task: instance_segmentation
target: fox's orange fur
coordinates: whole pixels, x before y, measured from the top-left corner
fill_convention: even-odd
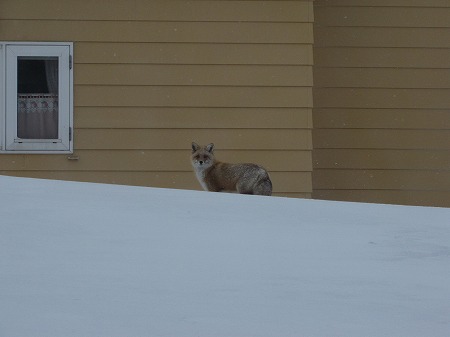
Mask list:
[[[214,144],[209,144],[203,147],[193,142],[192,149],[191,162],[197,177],[204,190],[218,192],[224,191],[233,192],[237,192],[242,194],[271,195],[272,191],[272,184],[268,172],[262,167],[256,164],[248,163],[233,164],[221,162],[216,160],[214,154]]]

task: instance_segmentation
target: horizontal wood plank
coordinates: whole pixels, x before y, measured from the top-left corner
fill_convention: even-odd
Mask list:
[[[450,67],[450,48],[398,48],[370,47],[364,48],[360,47],[352,48],[336,46],[338,47],[314,47],[314,63],[316,67],[350,67],[375,68],[379,67],[394,68],[416,68],[425,69],[434,68],[445,69]]]
[[[311,137],[311,130],[305,129],[285,129],[279,130],[267,129],[148,129],[80,129],[75,131],[74,137],[75,141],[75,149],[88,149],[92,150],[109,149],[131,149],[144,150],[153,149],[157,150],[166,149],[190,149],[192,140],[200,144],[207,144],[211,142],[215,143],[218,149],[234,150],[239,149],[264,150],[312,150]]]
[[[97,1],[94,7],[91,1],[85,0],[79,0],[75,2],[70,0],[41,0],[38,6],[31,6],[27,0],[1,0],[0,11],[3,19],[32,19],[55,20],[55,9],[60,20],[103,20],[156,21],[198,21],[281,22],[311,22],[313,18],[312,0],[296,1],[187,1],[173,0],[169,1],[161,0],[156,1],[140,0],[128,1],[130,0]]]
[[[420,109],[447,109],[450,105],[450,97],[448,89],[398,89],[372,88],[315,88],[314,93],[314,106],[318,108],[385,108],[389,109],[393,108]]]
[[[120,106],[135,107],[139,106],[160,107],[307,107],[312,107],[312,89],[308,87],[225,87],[203,86],[166,86],[162,87],[154,86],[75,86],[75,107],[84,106]]]
[[[192,171],[190,160],[191,151],[190,144],[185,144],[185,150],[77,150],[72,156],[38,155],[29,156],[19,155],[1,155],[0,171],[41,171],[45,170],[78,171],[88,171],[92,172],[101,171],[147,172],[158,171]],[[217,158],[222,161],[235,163],[244,162],[258,163],[271,172],[308,172],[312,170],[311,163],[311,151],[259,150],[243,150],[235,151],[217,149],[216,154]],[[71,160],[67,158],[77,158],[77,160]]]
[[[325,148],[332,149],[413,149],[417,150],[421,149],[432,150],[446,150],[450,149],[450,130],[401,130],[379,129],[320,129],[313,132],[313,140],[315,149],[321,149]]]
[[[315,7],[324,6],[340,7],[338,6],[370,7],[430,7],[435,7],[446,8],[450,7],[449,1],[445,0],[379,0],[375,1],[371,0],[315,0],[314,5]]]
[[[269,44],[239,44],[213,43],[209,44],[199,43],[141,43],[91,42],[78,42],[76,46],[76,51],[74,57],[75,64],[150,64],[184,64],[239,65],[244,64],[267,65],[313,65],[312,44],[279,44],[275,43]]]
[[[301,192],[312,193],[312,187],[311,172],[274,172],[270,174],[270,175],[273,186],[273,191],[277,193],[282,192],[296,193]]]
[[[133,42],[154,42],[213,43],[313,43],[312,23],[271,23],[237,22],[154,22],[132,21],[64,21],[20,20],[0,20],[0,39],[7,40],[46,41],[68,41],[122,42],[126,43]]]
[[[450,171],[404,170],[336,170],[316,169],[313,174],[313,181],[316,189],[361,190],[410,190],[414,191],[419,190],[450,191]]]
[[[95,128],[188,128],[210,128],[214,129],[245,128],[271,128],[275,129],[312,128],[312,108],[204,108],[134,107],[76,107],[74,115],[74,123],[78,129]]]
[[[75,76],[75,85],[148,85],[205,86],[299,86],[312,86],[312,66],[272,66],[224,65],[170,65],[102,64],[80,64],[76,67]]]
[[[382,149],[378,150],[370,149],[315,149],[313,153],[313,161],[314,169],[358,169],[365,170],[369,169],[390,170],[397,169],[404,170],[448,170],[450,167],[450,150],[396,150]]]
[[[403,28],[381,27],[315,27],[314,32],[315,46],[320,47],[324,46],[329,47],[335,46],[358,47],[376,47],[421,48],[450,48],[450,27],[446,28]]]
[[[314,70],[314,82],[316,87],[331,88],[407,88],[419,89],[424,88],[428,89],[439,88],[450,89],[450,69],[437,69],[387,68],[342,68],[316,67]]]
[[[316,129],[326,128],[336,128],[340,129],[357,128],[392,129],[450,129],[450,111],[443,109],[439,110],[429,109],[357,109],[335,108],[319,108],[314,110],[313,122]]]
[[[385,7],[377,6],[364,7],[352,6],[345,7],[329,6],[325,7],[317,6],[314,14],[317,22],[324,23],[328,26],[339,27],[419,27],[427,28],[436,27],[448,27],[450,20],[450,6],[446,8],[434,7],[408,7],[404,6],[400,7],[386,6]]]

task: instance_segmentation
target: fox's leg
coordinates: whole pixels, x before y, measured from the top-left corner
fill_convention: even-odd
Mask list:
[[[270,179],[268,178],[258,182],[254,188],[252,193],[250,194],[271,196],[272,192],[272,184]]]
[[[208,183],[207,186],[207,190],[211,192],[222,192],[223,190],[224,189],[220,186],[213,183]]]
[[[245,182],[238,182],[236,185],[236,191],[240,194],[250,194],[248,195],[257,194],[255,193],[254,192],[254,187],[251,185],[250,185],[244,181]]]

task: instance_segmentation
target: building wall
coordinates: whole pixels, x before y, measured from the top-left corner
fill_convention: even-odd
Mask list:
[[[315,39],[314,58],[314,126],[313,139],[314,149],[313,160],[314,169],[313,180],[313,198],[421,205],[450,206],[450,2],[437,0],[419,1],[387,0],[316,0],[314,4],[315,18],[314,35]]]
[[[311,174],[312,168],[312,78],[313,8],[312,1],[178,1],[120,0],[106,1],[42,0],[37,7],[28,0],[1,0],[0,5],[0,41],[74,41],[74,153],[71,157],[59,155],[0,155],[0,174],[189,189],[201,189],[191,170],[189,159],[191,141],[202,143],[215,142],[217,156],[224,161],[254,161],[266,166],[272,176],[275,195],[310,197],[312,190]]]

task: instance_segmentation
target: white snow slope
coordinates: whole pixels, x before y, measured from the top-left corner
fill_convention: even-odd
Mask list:
[[[140,337],[147,336],[182,337],[222,337],[407,336],[450,336],[450,209],[394,206],[263,197],[189,191],[0,177],[0,337],[63,337]]]

